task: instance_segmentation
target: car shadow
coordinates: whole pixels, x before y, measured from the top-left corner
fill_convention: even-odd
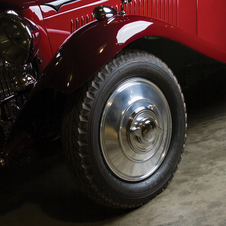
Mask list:
[[[72,179],[67,169],[64,161],[64,157],[59,147],[58,148],[59,150],[55,154],[40,156],[34,160],[28,165],[21,167],[7,169],[0,171],[0,181],[1,179],[0,188],[0,216],[20,208],[27,203],[31,203],[37,205],[43,213],[52,218],[61,221],[77,223],[82,223],[102,221],[117,217],[127,213],[132,210],[122,210],[109,208],[101,205],[95,202],[83,194]]]

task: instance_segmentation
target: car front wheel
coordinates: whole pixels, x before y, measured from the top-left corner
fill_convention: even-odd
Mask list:
[[[116,208],[131,208],[139,206],[147,202],[161,192],[168,184],[177,168],[184,146],[186,131],[186,116],[184,99],[179,84],[169,68],[157,58],[145,52],[131,52],[120,53],[107,64],[89,81],[75,93],[70,96],[67,107],[62,129],[63,146],[66,154],[67,165],[73,177],[87,195],[99,203]]]

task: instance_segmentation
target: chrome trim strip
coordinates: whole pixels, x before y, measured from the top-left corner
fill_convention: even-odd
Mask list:
[[[58,12],[62,5],[75,1],[77,0],[56,0],[46,3],[42,4],[45,5],[46,5],[51,7]]]

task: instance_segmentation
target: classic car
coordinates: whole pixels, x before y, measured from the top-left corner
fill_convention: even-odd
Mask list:
[[[187,122],[186,106],[182,90],[191,84],[190,74],[198,79],[204,68],[209,73],[225,67],[226,59],[226,29],[224,29],[226,1],[222,0],[132,0],[101,0],[97,1],[91,0],[0,0],[0,167],[24,164],[23,157],[29,155],[29,150],[38,146],[37,151],[56,138],[61,138],[67,166],[72,176],[87,195],[101,204],[115,208],[133,208],[143,205],[166,188],[173,177],[180,161],[185,146]]]

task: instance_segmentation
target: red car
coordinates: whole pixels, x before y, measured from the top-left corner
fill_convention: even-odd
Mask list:
[[[98,1],[88,0],[55,0],[51,1],[41,0],[0,0],[0,154],[0,166],[5,167],[15,163],[21,164],[24,155],[29,155],[30,148],[43,145],[61,135],[62,143],[69,171],[85,193],[99,203],[116,208],[133,208],[144,204],[161,192],[171,180],[177,168],[185,145],[187,121],[185,101],[179,83],[184,87],[189,85],[191,74],[198,78],[202,68],[215,71],[226,66],[226,29],[224,29],[226,1],[200,0],[144,0],[124,1],[102,0]]]

